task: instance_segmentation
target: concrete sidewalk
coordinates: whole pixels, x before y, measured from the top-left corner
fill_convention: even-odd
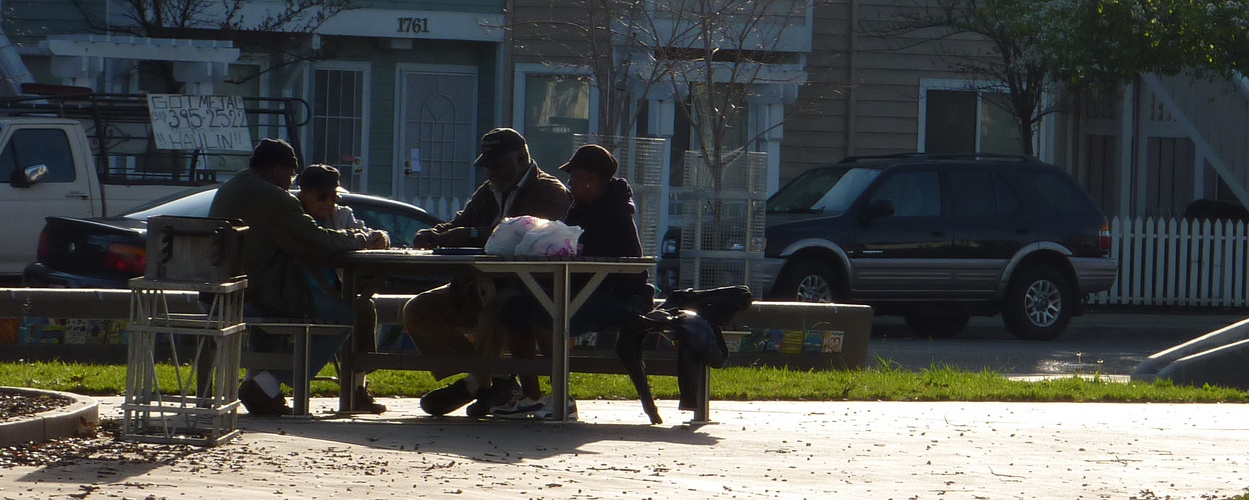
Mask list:
[[[415,399],[385,399],[392,410],[381,416],[334,417],[325,414],[337,401],[315,399],[316,419],[239,418],[245,434],[232,444],[198,451],[163,464],[142,464],[123,461],[86,461],[49,467],[0,469],[0,498],[169,498],[654,498],[862,498],[875,499],[1132,498],[1150,491],[1159,498],[1223,498],[1249,487],[1249,405],[818,402],[713,402],[715,424],[692,428],[677,424],[691,414],[675,410],[675,401],[659,402],[666,424],[650,427],[637,402],[579,401],[581,423],[559,425],[510,421],[478,421],[423,416]],[[120,398],[102,398],[101,416],[119,416]]]

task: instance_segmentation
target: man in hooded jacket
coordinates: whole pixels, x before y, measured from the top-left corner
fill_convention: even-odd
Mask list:
[[[582,227],[578,255],[592,257],[639,257],[643,255],[640,239],[633,216],[636,211],[631,188],[626,180],[614,176],[618,169],[618,161],[605,147],[593,144],[580,147],[560,169],[570,174],[569,187],[574,200],[564,221],[567,225]],[[570,319],[570,334],[575,336],[610,325],[619,325],[636,319],[638,315],[652,308],[653,287],[648,283],[648,273],[644,271],[636,274],[613,274],[608,276]],[[544,352],[550,352],[550,335],[534,333],[535,324],[544,330],[551,325],[551,318],[532,295],[524,294],[503,302],[500,308],[500,321],[507,330],[510,349],[513,357],[528,358],[535,356],[535,341],[539,344]],[[550,417],[550,404],[541,396],[537,376],[521,376],[521,391],[506,403],[491,408],[491,413],[499,417]],[[571,290],[580,290],[589,277],[579,276],[571,284]],[[575,418],[575,405],[569,405],[569,418]]]

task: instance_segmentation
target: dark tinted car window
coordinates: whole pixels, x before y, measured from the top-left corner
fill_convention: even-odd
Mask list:
[[[412,214],[394,210],[389,207],[355,204],[352,209],[356,217],[365,223],[369,228],[386,230],[390,236],[392,247],[410,247],[418,230],[432,227],[432,223],[415,218]]]
[[[1085,214],[1098,211],[1091,201],[1071,178],[1061,171],[1050,169],[1028,169],[1023,173],[1027,183],[1035,188],[1040,195],[1040,199],[1047,205],[1050,213],[1058,215],[1072,215]]]
[[[938,175],[936,171],[921,171],[919,172],[904,172],[891,176],[872,197],[870,201],[889,200],[894,204],[895,216],[903,217],[916,216],[941,216],[941,195]]]
[[[953,209],[956,216],[971,217],[999,216],[1016,213],[1020,207],[1019,197],[999,174],[989,171],[958,170],[950,172],[953,192]]]
[[[77,177],[68,139],[64,129],[22,129],[14,131],[12,138],[0,154],[0,182],[8,183],[14,171],[41,164],[48,166],[49,174],[45,182],[73,182]]]
[[[766,210],[784,212],[810,209],[849,169],[843,168],[820,168],[807,171],[781,189],[768,200]]]

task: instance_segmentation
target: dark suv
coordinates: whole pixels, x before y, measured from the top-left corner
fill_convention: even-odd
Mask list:
[[[765,261],[754,268],[770,286],[763,295],[776,300],[861,303],[872,305],[878,315],[901,315],[916,334],[951,338],[963,329],[972,315],[987,316],[1001,313],[1008,329],[1019,338],[1049,340],[1061,334],[1087,294],[1108,289],[1116,278],[1117,263],[1109,257],[1109,234],[1106,216],[1063,169],[1026,156],[905,154],[874,157],[850,157],[834,165],[808,170],[779,190],[767,202]]]

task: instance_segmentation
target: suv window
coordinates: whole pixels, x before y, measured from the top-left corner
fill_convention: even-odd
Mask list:
[[[941,196],[938,172],[934,171],[918,171],[914,172],[901,172],[887,179],[881,187],[872,197],[870,201],[887,200],[891,201],[895,210],[895,216],[902,217],[929,217],[941,215]]]
[[[950,171],[953,194],[953,210],[955,215],[965,217],[1003,216],[1017,213],[1021,206],[1018,196],[1001,175],[990,171],[964,170]]]
[[[72,182],[77,178],[67,135],[63,129],[21,129],[15,131],[8,144],[0,154],[0,182],[10,183],[11,175],[17,170],[40,164],[47,165],[49,174],[46,182]]]
[[[1039,192],[1041,200],[1048,206],[1050,213],[1057,215],[1081,215],[1100,211],[1070,178],[1064,172],[1048,169],[1027,169],[1024,173],[1025,180]]]

